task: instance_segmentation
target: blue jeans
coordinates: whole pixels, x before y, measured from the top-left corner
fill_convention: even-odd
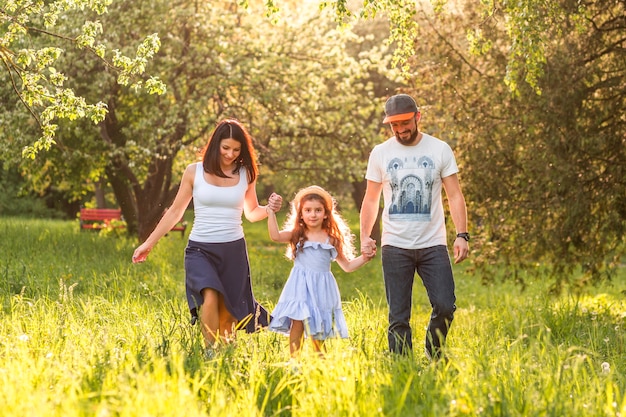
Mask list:
[[[385,245],[382,249],[382,262],[387,301],[389,309],[389,317],[388,338],[390,352],[405,354],[412,352],[412,338],[410,322],[412,303],[412,294],[415,272],[419,275],[427,292],[432,310],[426,333],[425,346],[427,352],[433,358],[439,357],[456,309],[455,287],[450,259],[446,246],[442,245],[423,249],[406,249]]]

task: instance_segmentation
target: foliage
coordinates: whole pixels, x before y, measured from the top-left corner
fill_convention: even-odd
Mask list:
[[[49,150],[58,127],[53,121],[60,119],[88,118],[97,124],[103,120],[108,110],[104,101],[90,104],[72,88],[65,85],[69,79],[64,72],[58,70],[55,64],[68,45],[88,51],[110,69],[118,71],[117,80],[124,87],[132,82],[131,89],[144,89],[150,93],[163,93],[164,85],[156,76],[133,81],[145,71],[147,63],[160,48],[160,39],[156,33],[147,36],[136,49],[134,57],[127,56],[100,40],[103,30],[102,18],[113,4],[112,0],[57,0],[49,2],[24,0],[12,0],[5,3],[0,12],[2,35],[0,39],[0,53],[6,72],[6,76],[22,103],[37,121],[42,131],[42,137],[24,148],[24,155],[33,158],[42,149]],[[492,16],[501,13],[506,17],[505,22],[511,42],[506,81],[512,90],[517,91],[517,76],[525,73],[525,81],[539,93],[537,80],[542,74],[545,59],[544,40],[552,21],[573,10],[557,7],[557,3],[534,0],[498,3],[491,0],[481,0],[485,15]],[[389,20],[389,33],[388,44],[394,44],[394,64],[399,66],[408,74],[407,62],[412,56],[417,23],[414,18],[417,2],[413,0],[369,0],[349,5],[346,0],[320,1],[320,10],[331,9],[339,25],[347,25],[358,19],[370,19],[384,13]],[[275,17],[281,10],[278,4],[283,2],[268,1],[264,3],[265,15],[276,21]],[[446,0],[432,1],[437,9],[442,8]],[[245,8],[249,7],[249,1],[240,2]],[[77,20],[71,19],[76,13],[82,16]],[[68,17],[72,24],[63,28]]]
[[[555,30],[555,22],[558,37],[567,33],[560,31],[562,20],[571,19],[583,23],[587,17],[584,3],[570,1],[560,2],[548,2],[541,0],[526,0],[511,2],[501,2],[494,0],[482,0],[477,4],[473,2],[473,10],[478,12],[485,21],[497,19],[504,28],[508,46],[506,53],[507,70],[503,81],[515,95],[521,87],[519,83],[520,79],[538,94],[542,91],[538,80],[543,76],[547,53],[546,46],[551,40],[550,33]],[[410,78],[412,71],[408,63],[415,55],[414,47],[420,21],[415,12],[430,7],[439,13],[448,6],[455,8],[463,2],[454,0],[432,0],[428,1],[406,0],[367,0],[351,2],[344,0],[328,0],[320,2],[320,9],[331,9],[335,14],[336,21],[343,24],[358,19],[367,19],[382,15],[388,19],[390,36],[387,42],[394,45],[394,64],[400,67],[404,75]],[[267,5],[272,14],[277,13],[282,2],[270,1]],[[471,35],[477,42],[483,42],[480,28]],[[619,1],[614,3],[617,10],[621,7]],[[619,13],[614,16],[619,21]]]
[[[243,414],[253,416],[317,416],[321,415],[432,416],[623,415],[626,411],[626,381],[624,276],[613,284],[586,288],[581,293],[547,297],[548,282],[541,275],[527,274],[531,284],[523,294],[510,282],[486,286],[457,268],[458,308],[448,342],[447,363],[429,364],[416,344],[414,358],[395,357],[386,353],[386,310],[378,259],[348,276],[356,276],[361,287],[353,287],[337,275],[351,338],[328,341],[326,359],[318,359],[306,345],[301,362],[289,363],[286,337],[265,331],[253,335],[239,334],[237,344],[220,352],[214,359],[204,359],[199,328],[190,326],[184,299],[183,241],[177,237],[162,240],[144,265],[131,265],[133,240],[78,231],[78,222],[0,218],[0,335],[0,400],[7,415],[40,416],[120,415],[215,416]],[[271,283],[285,281],[283,247],[269,241],[264,223],[246,224],[256,295],[270,309],[277,301],[280,288],[274,290]],[[422,287],[416,285],[412,322],[414,329],[424,329],[430,308]],[[262,266],[268,281],[256,280]]]
[[[567,12],[550,18],[543,34],[546,54],[545,75],[536,81],[542,93],[539,97],[530,89],[520,89],[519,99],[513,100],[507,111],[508,133],[504,130],[500,144],[481,140],[468,141],[468,164],[485,161],[485,153],[507,156],[499,162],[498,176],[501,180],[497,193],[489,195],[489,202],[481,212],[487,219],[485,231],[491,234],[500,256],[510,257],[523,245],[525,256],[517,256],[520,261],[553,263],[558,285],[576,267],[581,266],[586,273],[582,280],[610,278],[624,250],[623,236],[626,229],[626,124],[621,116],[626,110],[626,89],[623,82],[626,72],[621,43],[626,25],[626,3],[618,2],[607,9],[601,1],[575,7],[564,0],[558,4]],[[484,130],[477,129],[475,133],[490,134]]]
[[[0,215],[5,216],[44,217],[50,218],[61,217],[62,213],[55,210],[51,210],[46,205],[46,200],[40,196],[32,193],[25,192],[22,187],[25,183],[16,170],[6,169],[0,169],[0,195],[4,196],[0,202]]]
[[[6,163],[3,168],[0,168],[0,195],[2,195],[0,202],[0,215],[42,218],[74,218],[75,214],[78,209],[78,205],[68,201],[62,187],[62,183],[56,184],[52,184],[41,192],[37,192],[32,189],[31,184],[26,178],[27,174],[17,168],[9,163]]]
[[[37,140],[24,148],[23,155],[32,158],[42,149],[48,150],[54,142],[54,137],[57,127],[54,120],[85,118],[97,123],[103,120],[106,113],[106,106],[102,101],[91,105],[82,97],[76,94],[73,88],[64,86],[68,80],[64,73],[57,70],[56,63],[64,52],[62,44],[89,51],[111,69],[118,71],[117,81],[125,86],[145,72],[146,63],[159,49],[159,38],[155,34],[149,35],[138,47],[134,57],[129,57],[98,42],[98,37],[102,32],[102,24],[97,20],[83,20],[91,17],[82,17],[82,24],[60,32],[54,31],[62,26],[62,22],[75,13],[96,18],[106,12],[112,0],[61,0],[49,1],[13,0],[4,2],[0,10],[0,55],[5,71],[4,78],[12,87],[21,102],[38,122],[43,135]],[[133,83],[133,88],[144,88],[151,93],[163,92],[163,85],[158,79],[151,77],[145,80],[138,80]]]

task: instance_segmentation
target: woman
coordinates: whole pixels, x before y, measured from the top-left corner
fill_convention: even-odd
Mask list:
[[[242,212],[251,223],[267,218],[267,207],[275,211],[280,209],[282,198],[274,193],[269,198],[268,207],[259,205],[256,193],[257,163],[250,135],[238,120],[228,119],[219,122],[202,153],[202,161],[191,164],[186,168],[177,194],[173,203],[146,241],[135,250],[132,260],[136,263],[145,261],[152,248],[180,219],[192,198],[194,206],[194,221],[185,252],[186,288],[187,298],[193,321],[199,316],[203,334],[207,348],[212,348],[221,342],[231,342],[238,327],[245,327],[248,332],[253,332],[260,327],[268,325],[269,313],[255,301],[252,291],[248,256],[242,223]]]

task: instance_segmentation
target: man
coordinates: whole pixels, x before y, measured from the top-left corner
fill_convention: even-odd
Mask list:
[[[419,131],[418,126],[421,114],[413,98],[405,94],[399,94],[388,99],[385,105],[385,118],[382,123],[389,123],[394,136],[374,147],[369,158],[366,176],[367,186],[360,215],[361,251],[367,257],[376,249],[376,243],[370,236],[378,213],[381,191],[384,198],[383,224],[381,245],[383,273],[389,312],[388,338],[390,351],[401,354],[412,353],[412,337],[410,323],[413,284],[416,271],[421,278],[432,306],[432,310],[426,334],[425,351],[428,358],[437,359],[441,357],[441,351],[456,309],[455,287],[447,244],[444,212],[441,189],[443,185],[449,204],[449,209],[457,232],[453,247],[455,264],[463,261],[469,254],[466,204],[457,175],[458,170],[453,152],[445,142]]]

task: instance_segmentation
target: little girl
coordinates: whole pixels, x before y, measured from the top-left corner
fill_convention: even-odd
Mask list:
[[[277,242],[288,242],[287,256],[294,261],[294,265],[273,313],[269,328],[273,331],[289,335],[290,352],[292,357],[296,358],[300,351],[304,334],[310,337],[315,351],[322,354],[324,340],[337,334],[344,339],[348,337],[347,325],[342,310],[340,295],[336,281],[331,271],[331,263],[334,259],[345,272],[353,272],[371,259],[361,256],[354,258],[353,235],[342,216],[336,211],[334,201],[330,194],[318,186],[310,186],[299,191],[291,204],[291,209],[283,230],[279,231],[275,212],[268,208],[268,228],[271,239]]]

